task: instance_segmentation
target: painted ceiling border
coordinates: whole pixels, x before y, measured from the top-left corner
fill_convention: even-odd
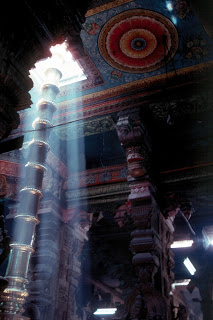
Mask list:
[[[149,103],[154,95],[159,93],[163,90],[162,81],[171,81],[168,89],[176,88],[180,85],[182,87],[194,81],[193,77],[196,76],[198,81],[206,78],[213,69],[213,60],[199,65],[189,67],[168,73],[168,75],[164,74],[158,75],[150,78],[142,79],[112,88],[90,94],[80,97],[71,99],[57,103],[59,112],[53,117],[56,126],[64,125],[71,122],[88,118],[102,116],[111,113],[126,109],[130,107],[134,107],[141,106],[141,103]],[[23,126],[19,126],[19,128],[13,131],[9,138],[13,138],[23,133]],[[177,75],[180,79],[180,84],[174,84],[174,80]],[[183,79],[182,77],[188,75],[188,79]],[[161,86],[153,87],[160,83]]]
[[[75,105],[83,106],[84,104],[88,104],[99,100],[104,100],[117,97],[124,94],[130,93],[136,90],[141,89],[151,88],[151,86],[163,81],[172,81],[175,77],[190,76],[201,76],[201,73],[210,68],[213,67],[213,61],[211,61],[195,65],[170,72],[167,74],[162,74],[128,83],[115,87],[100,91],[96,92],[83,96],[71,99],[58,103],[61,109],[66,108],[69,103],[75,103]]]
[[[133,0],[117,0],[100,6],[89,10],[86,12],[85,17],[88,17],[104,11],[111,9],[124,4],[131,2],[133,2]]]

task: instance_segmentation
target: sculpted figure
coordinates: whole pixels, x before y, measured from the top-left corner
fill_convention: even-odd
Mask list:
[[[140,270],[141,284],[131,293],[126,302],[126,307],[128,311],[127,319],[136,320],[165,320],[166,314],[166,303],[159,292],[154,288],[154,284],[150,280],[150,276],[149,272],[144,268]]]

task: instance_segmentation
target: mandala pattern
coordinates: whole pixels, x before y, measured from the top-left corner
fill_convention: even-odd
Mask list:
[[[110,19],[103,27],[99,35],[98,44],[99,50],[104,59],[113,67],[119,70],[134,73],[141,73],[155,70],[159,68],[171,59],[175,55],[178,45],[178,35],[175,27],[169,19],[159,13],[152,11],[140,9],[136,9],[123,12]]]

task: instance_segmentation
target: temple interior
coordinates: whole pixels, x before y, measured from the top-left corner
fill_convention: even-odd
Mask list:
[[[0,186],[0,320],[213,320],[213,95],[213,4],[207,0],[82,0],[74,1],[60,0],[44,1],[22,0],[14,2],[8,0],[0,14]]]

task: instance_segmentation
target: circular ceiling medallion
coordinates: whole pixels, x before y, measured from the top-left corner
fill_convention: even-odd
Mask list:
[[[171,59],[172,59],[175,54],[178,47],[178,36],[177,31],[173,23],[166,17],[156,12],[142,9],[137,9],[135,10],[129,10],[117,15],[109,20],[107,22],[103,27],[98,38],[98,44],[99,50],[103,58],[113,67],[122,71],[134,73],[142,73],[158,69]]]

